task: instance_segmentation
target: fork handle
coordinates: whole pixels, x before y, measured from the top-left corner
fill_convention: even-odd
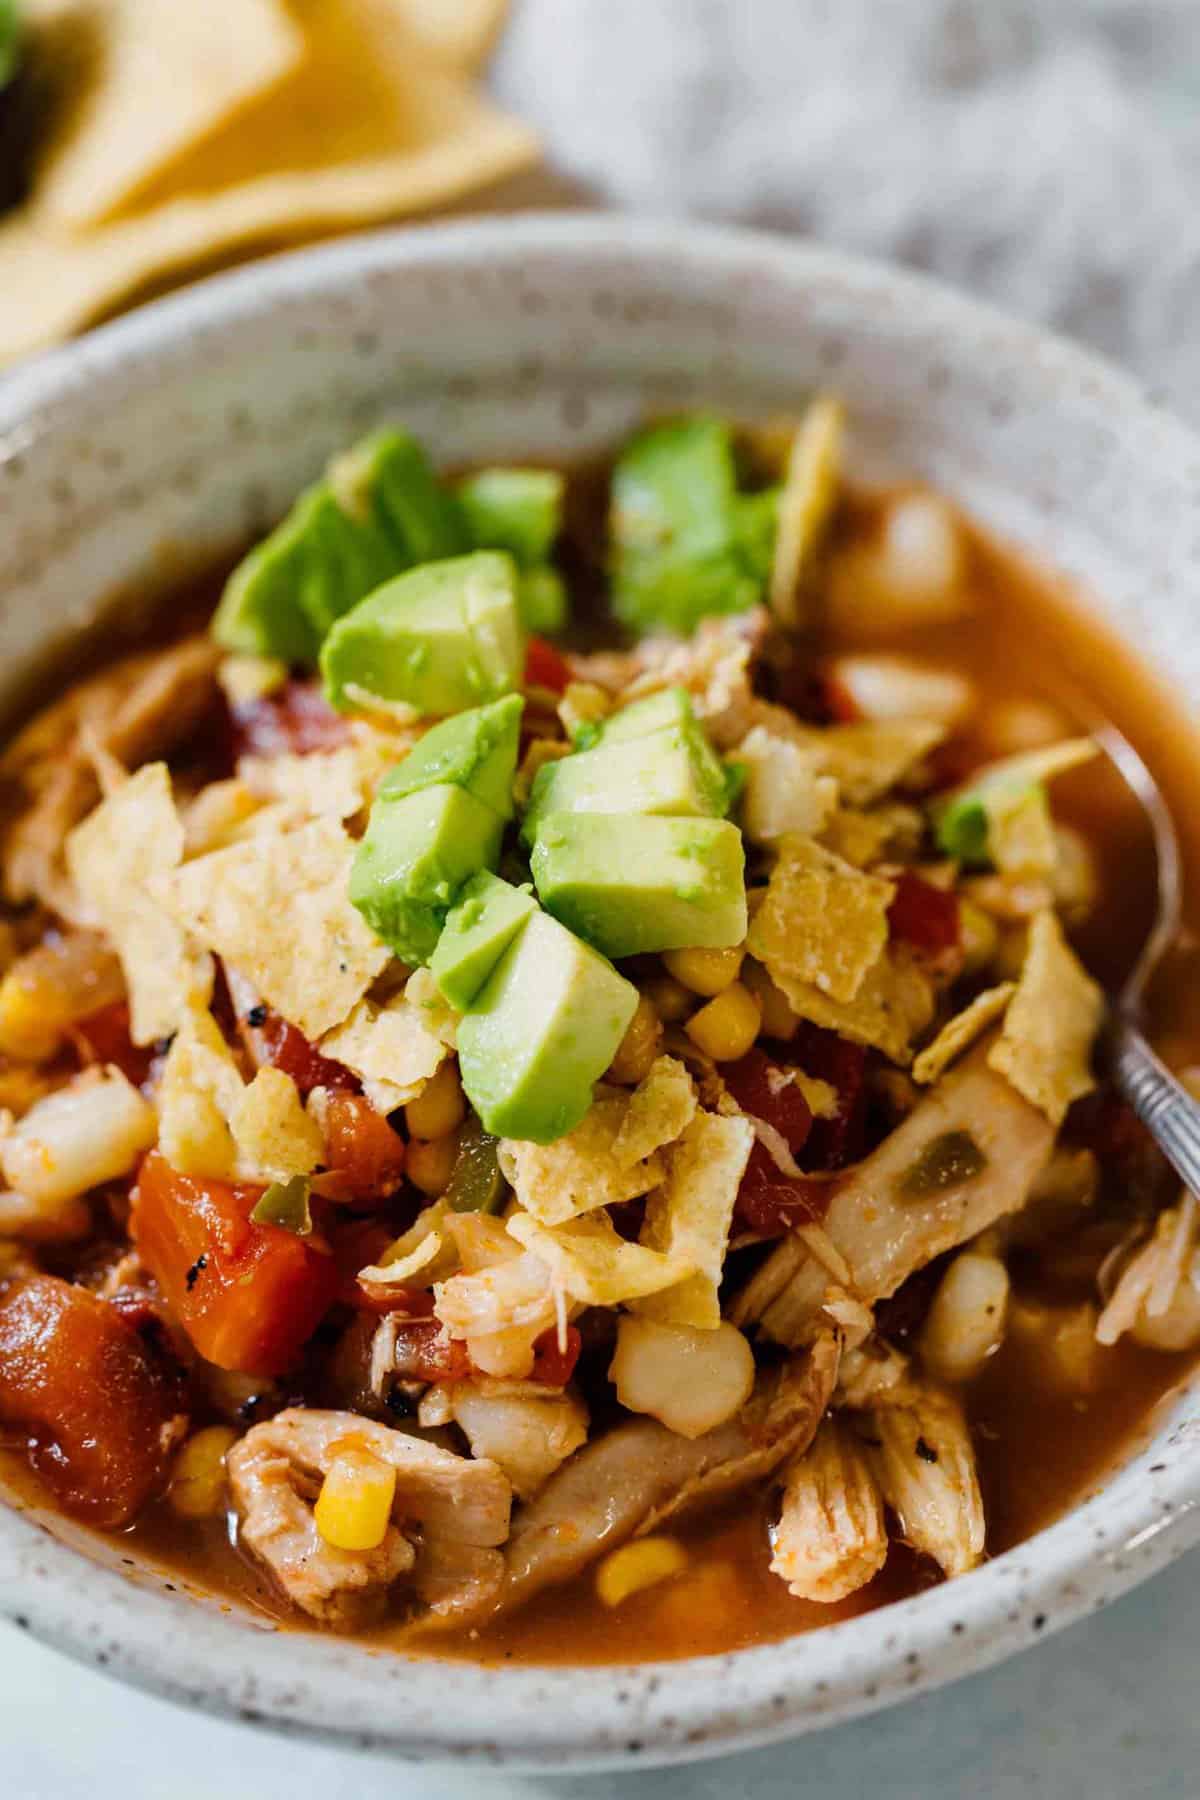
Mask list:
[[[1110,1027],[1110,1063],[1117,1087],[1141,1120],[1145,1124],[1185,1185],[1192,1191],[1200,1194],[1200,1102],[1194,1099],[1163,1064],[1132,1020],[1118,1016]]]

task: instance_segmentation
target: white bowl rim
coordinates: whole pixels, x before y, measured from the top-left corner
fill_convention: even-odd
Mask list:
[[[29,1516],[0,1503],[0,1613],[69,1655],[180,1703],[289,1732],[401,1757],[542,1770],[672,1762],[761,1745],[855,1716],[975,1671],[1110,1601],[1200,1541],[1200,1452],[1187,1430],[1183,1453],[1099,1494],[1047,1529],[966,1577],[864,1616],[776,1644],[686,1661],[613,1667],[487,1667],[373,1651],[312,1633],[235,1631],[216,1611],[126,1579],[55,1538]],[[748,231],[611,215],[532,213],[362,234],[216,276],[114,322],[0,380],[0,460],[12,433],[36,439],[81,383],[117,382],[150,354],[169,352],[199,326],[230,325],[294,297],[339,289],[371,270],[461,264],[517,247],[586,261],[641,249],[686,268],[747,267],[890,295],[943,326],[948,339],[984,333],[1009,356],[1036,355],[1041,370],[1084,384],[1122,420],[1154,429],[1159,444],[1197,462],[1200,438],[1147,397],[1134,379],[1071,343],[921,277],[810,243]]]

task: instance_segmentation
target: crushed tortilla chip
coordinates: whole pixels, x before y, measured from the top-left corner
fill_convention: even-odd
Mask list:
[[[676,1284],[632,1302],[632,1309],[664,1323],[715,1330],[721,1321],[719,1289],[734,1208],[741,1179],[755,1141],[755,1130],[747,1118],[700,1112],[691,1120],[674,1153],[668,1183],[650,1197],[640,1241],[644,1246],[693,1265],[694,1272]]]
[[[595,724],[606,718],[612,708],[612,697],[607,690],[595,683],[572,681],[567,684],[556,709],[558,717],[568,738],[572,740],[582,727]]]
[[[1038,914],[1032,922],[1026,959],[1000,1035],[988,1054],[988,1063],[1056,1125],[1060,1123],[1072,1101],[1091,1091],[1095,1084],[1091,1071],[1091,1051],[1104,1011],[1104,996],[1067,944],[1054,912],[1047,910]]]
[[[251,818],[260,812],[260,801],[240,779],[231,778],[209,783],[182,809],[186,856],[195,857],[225,847],[236,839]]]
[[[210,957],[192,952],[179,923],[148,890],[152,880],[176,872],[184,851],[184,831],[176,810],[167,766],[162,762],[144,765],[71,832],[64,847],[68,871],[93,921],[106,932],[121,963],[130,1003],[130,1034],[134,1044],[147,1045],[173,1033],[195,999],[207,1003],[214,974]]]
[[[237,1153],[228,1121],[240,1102],[243,1085],[237,1065],[211,1014],[198,1007],[193,1009],[172,1040],[155,1097],[159,1118],[159,1148],[171,1167],[185,1175],[223,1180],[232,1179]]]
[[[358,1280],[376,1286],[404,1287],[415,1275],[424,1273],[423,1285],[428,1285],[436,1278],[435,1267],[439,1262],[446,1247],[441,1234],[437,1229],[430,1229],[411,1251],[393,1258],[389,1250],[388,1260],[358,1270]]]
[[[501,1170],[528,1214],[542,1225],[556,1226],[603,1206],[624,1202],[645,1194],[663,1179],[665,1165],[656,1154],[631,1163],[616,1154],[615,1146],[632,1102],[624,1094],[597,1098],[578,1127],[547,1145],[524,1140],[502,1140],[498,1152]]]
[[[1016,983],[1008,981],[978,994],[966,1008],[947,1021],[935,1038],[915,1059],[912,1070],[913,1078],[920,1083],[932,1083],[990,1025],[1005,1012],[1016,989]]]
[[[359,1002],[345,1023],[321,1040],[320,1053],[344,1064],[362,1079],[365,1096],[379,1113],[388,1113],[418,1097],[447,1055],[447,1043],[432,1030],[425,1008],[411,999],[409,992],[413,984],[412,977],[403,992],[380,1007],[367,998]]]
[[[678,1139],[692,1120],[697,1110],[697,1100],[693,1080],[684,1064],[672,1056],[658,1056],[646,1076],[632,1094],[612,1148],[614,1157],[625,1167],[632,1167]]]
[[[767,892],[751,923],[747,940],[748,951],[766,966],[773,980],[790,999],[792,984],[811,985],[843,1005],[855,999],[869,971],[878,961],[889,939],[888,910],[896,891],[893,883],[854,868],[807,837],[792,833],[780,840],[778,860],[770,878]]]
[[[72,87],[47,155],[35,174],[36,209],[53,226],[70,230],[99,223],[124,204],[177,157],[265,93],[300,64],[305,40],[280,0],[206,0],[198,7],[174,0],[48,0],[25,0],[30,26],[43,33],[46,51],[71,78]]]
[[[892,1061],[904,1067],[912,1061],[912,1040],[928,1027],[935,1012],[934,988],[905,945],[890,947],[868,973],[852,1003],[837,1003],[812,984],[779,982],[797,1015],[862,1045],[877,1048]]]
[[[243,706],[268,697],[278,691],[287,683],[288,667],[281,659],[242,653],[232,653],[223,657],[217,669],[217,680],[231,708]]]
[[[924,835],[925,822],[920,809],[902,802],[888,802],[866,811],[845,807],[838,807],[819,836],[826,847],[855,867],[866,868],[887,857],[909,860],[917,853]]]
[[[624,1240],[617,1232],[606,1213],[593,1213],[554,1227],[543,1226],[528,1213],[517,1212],[506,1222],[509,1233],[548,1268],[571,1298],[587,1305],[618,1305],[676,1284],[695,1271],[693,1262]]]
[[[837,808],[837,782],[824,770],[824,757],[820,749],[803,747],[770,732],[764,725],[755,725],[734,752],[734,760],[744,766],[746,773],[740,813],[743,830],[754,843],[768,843],[790,832],[816,836],[824,830]]]
[[[421,968],[411,973],[404,991],[405,996],[421,1013],[428,1031],[450,1050],[456,1047],[458,1022],[461,1016],[442,994],[429,968]]]
[[[829,1082],[808,1075],[796,1067],[781,1068],[772,1066],[767,1071],[767,1083],[772,1094],[778,1094],[785,1086],[794,1085],[802,1095],[814,1119],[826,1119],[838,1116],[841,1104],[837,1089]]]
[[[832,726],[812,734],[822,747],[827,771],[836,779],[844,801],[852,807],[868,807],[913,773],[922,761],[947,736],[947,727],[940,722],[919,720],[865,721]]]
[[[270,833],[206,855],[154,880],[153,892],[198,943],[214,951],[251,982],[266,1003],[313,1041],[343,1022],[390,957],[349,902],[347,889],[354,844],[338,823],[324,818],[287,833]]]
[[[563,740],[544,738],[532,738],[529,743],[514,778],[513,793],[516,806],[522,810],[528,803],[534,781],[541,768],[547,764],[571,754],[571,745]]]
[[[793,438],[779,502],[779,520],[769,587],[769,603],[775,616],[793,629],[802,623],[801,586],[830,523],[838,493],[845,422],[844,404],[836,397],[819,394],[810,404]]]
[[[266,1064],[258,1070],[252,1082],[241,1091],[228,1119],[236,1150],[238,1173],[253,1178],[265,1176],[274,1181],[286,1181],[294,1177],[311,1174],[323,1161],[324,1149],[322,1134],[315,1120],[306,1112],[293,1079],[281,1070]]]
[[[363,808],[366,799],[358,754],[354,747],[347,745],[328,751],[263,757],[246,755],[238,759],[237,774],[244,786],[261,801],[281,802],[297,819],[326,817],[341,821],[352,817]]]

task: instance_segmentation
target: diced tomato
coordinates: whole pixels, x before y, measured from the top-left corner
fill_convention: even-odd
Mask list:
[[[789,1178],[782,1173],[764,1146],[755,1142],[741,1182],[735,1207],[735,1218],[741,1228],[767,1236],[780,1235],[798,1224],[819,1220],[823,1215],[831,1194],[832,1183],[816,1178]]]
[[[754,1048],[738,1061],[723,1067],[722,1075],[726,1085],[743,1110],[760,1118],[780,1132],[794,1156],[805,1147],[813,1126],[812,1113],[799,1087],[788,1079],[788,1071],[770,1059],[762,1050]]]
[[[387,1198],[398,1186],[404,1170],[406,1146],[403,1139],[363,1096],[339,1092],[331,1093],[323,1115],[325,1157],[330,1173],[321,1180],[321,1191],[325,1196],[349,1201]]]
[[[115,1307],[88,1290],[51,1276],[37,1276],[0,1290],[0,1423],[28,1433],[31,1460],[66,1509],[98,1525],[111,1528],[129,1524],[162,1479],[172,1445],[171,1420],[182,1411],[182,1372],[136,1332]]]
[[[791,1059],[806,1073],[832,1085],[838,1094],[838,1111],[833,1118],[814,1120],[804,1156],[805,1167],[812,1170],[836,1169],[854,1158],[861,1148],[866,1110],[866,1050],[831,1031],[802,1020],[790,1046]]]
[[[570,670],[565,660],[556,648],[541,637],[533,636],[528,639],[523,683],[528,687],[541,687],[560,694],[564,691],[570,679]]]
[[[320,1086],[331,1090],[354,1091],[360,1087],[359,1079],[344,1065],[322,1055],[296,1027],[269,1009],[264,1009],[265,1015],[258,1029],[262,1052],[270,1063],[293,1079],[302,1095],[306,1096],[314,1088]]]
[[[233,746],[235,756],[246,754],[272,756],[286,753],[301,754],[334,748],[346,741],[349,729],[347,721],[329,705],[318,682],[312,680],[291,679],[274,694],[232,708]]]
[[[562,1387],[571,1379],[581,1354],[582,1338],[578,1329],[572,1326],[567,1328],[565,1336],[565,1348],[560,1348],[557,1329],[552,1328],[540,1336],[534,1343],[534,1360],[530,1380],[547,1386]]]
[[[262,1375],[279,1374],[289,1367],[336,1297],[339,1277],[335,1258],[309,1241],[277,1226],[253,1224],[249,1215],[261,1195],[261,1188],[198,1179],[175,1172],[158,1151],[153,1151],[143,1160],[134,1193],[133,1236],[144,1262],[156,1278],[172,1310],[201,1354],[219,1367]]]
[[[395,1373],[401,1379],[451,1382],[466,1379],[472,1374],[472,1368],[465,1343],[450,1337],[437,1318],[414,1318],[404,1323],[397,1331],[394,1364]]]
[[[142,1047],[134,1045],[129,1034],[130,1014],[126,1001],[115,1001],[79,1021],[73,1029],[92,1061],[115,1064],[135,1086],[140,1086],[146,1081],[157,1052],[153,1046]]]
[[[960,940],[960,912],[958,900],[954,894],[927,881],[911,870],[905,870],[896,878],[896,891],[888,912],[891,935],[909,944],[921,955],[933,957],[958,948]]]

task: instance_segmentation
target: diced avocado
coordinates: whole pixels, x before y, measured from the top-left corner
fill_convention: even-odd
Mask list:
[[[305,664],[315,663],[323,639],[334,622],[387,579],[418,562],[453,556],[470,545],[465,522],[454,497],[442,488],[423,451],[407,433],[391,430],[377,433],[333,461],[325,478],[302,494],[280,525],[244,559],[229,579],[213,625],[214,636],[229,649]]]
[[[653,427],[639,434],[620,457],[613,472],[611,518],[613,602],[618,618],[639,630],[660,626],[687,635],[705,615],[743,611],[761,598],[773,537],[771,500],[761,495],[739,495],[730,427],[718,419],[701,416]]]
[[[447,715],[510,692],[521,684],[525,643],[516,603],[516,569],[509,555],[498,552],[476,552],[471,555],[425,564],[380,586],[336,623],[323,644],[320,661],[327,699],[337,708],[350,708],[365,695],[390,703],[406,703],[424,715]]]
[[[952,797],[939,812],[936,821],[935,836],[938,847],[946,854],[969,866],[981,866],[989,861],[989,827],[988,814],[981,791],[975,790],[961,793]]]
[[[694,723],[694,711],[690,694],[681,686],[672,686],[622,707],[603,720],[596,729],[595,742],[607,744],[640,738],[671,726],[687,727]]]
[[[349,897],[371,927],[402,961],[417,966],[430,962],[445,918],[463,883],[482,868],[493,868],[498,859],[504,822],[494,810],[461,787],[446,782],[395,798],[377,797],[351,869]]]
[[[524,698],[514,693],[486,706],[458,713],[432,727],[407,755],[388,774],[379,788],[379,796],[391,799],[442,783],[458,784],[506,819],[513,817],[512,786],[516,768]]]
[[[566,1134],[578,1124],[592,1103],[594,1085],[610,1064],[638,1005],[638,991],[601,956],[546,913],[534,912],[505,953],[458,1028],[459,1067],[464,1089],[487,1131],[499,1136],[548,1143]]]
[[[538,893],[544,907],[596,949],[613,958],[679,948],[732,946],[743,942],[748,927],[741,831],[725,820],[575,813],[550,815],[541,821],[530,861]]]
[[[546,562],[561,528],[564,478],[554,470],[513,467],[486,468],[467,477],[458,485],[458,498],[475,547],[508,550],[523,570]]]
[[[445,999],[460,1012],[467,1011],[513,938],[536,910],[536,903],[528,887],[517,888],[483,869],[466,882],[449,913],[429,967]]]
[[[544,765],[535,778],[522,830],[524,842],[533,843],[541,820],[555,812],[585,812],[605,814],[649,814],[680,817],[719,816],[724,814],[728,787],[724,767],[697,726],[673,726],[631,741],[602,744]]]
[[[520,571],[518,575],[518,603],[521,619],[526,630],[541,635],[553,635],[565,629],[570,612],[566,585],[558,571],[547,564]]]

